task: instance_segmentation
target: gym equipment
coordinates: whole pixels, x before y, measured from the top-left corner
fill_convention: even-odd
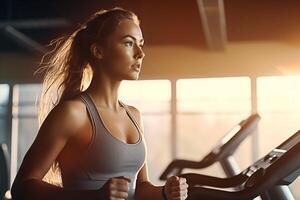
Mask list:
[[[172,175],[177,176],[182,173],[182,170],[186,168],[193,169],[202,169],[210,166],[219,161],[226,175],[230,177],[240,173],[240,170],[233,156],[232,156],[240,144],[250,135],[256,130],[258,122],[262,118],[257,114],[253,114],[246,119],[242,121],[231,129],[217,144],[210,153],[209,153],[200,161],[179,160],[179,159],[172,161],[167,167],[160,177],[160,180],[165,180]]]
[[[186,178],[189,186],[188,200],[204,199],[217,200],[245,200],[252,199],[259,196],[264,200],[293,200],[294,198],[288,187],[288,185],[294,181],[300,175],[300,130],[276,148],[266,155],[251,165],[239,174],[228,178],[221,178],[193,173],[181,174],[180,177]],[[229,191],[225,188],[240,188],[236,191]]]

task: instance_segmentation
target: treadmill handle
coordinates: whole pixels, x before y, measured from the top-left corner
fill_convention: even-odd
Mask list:
[[[215,160],[211,154],[208,154],[205,158],[200,161],[195,161],[183,160],[177,159],[172,161],[167,167],[159,178],[161,180],[166,180],[168,177],[173,176],[179,176],[183,170],[184,169],[202,169],[207,167],[211,165],[215,162]]]
[[[195,186],[205,186],[223,188],[231,188],[240,186],[245,183],[248,179],[249,177],[246,175],[241,173],[235,176],[233,176],[229,178],[221,178],[207,175],[192,173],[188,173],[186,174],[182,174],[179,176],[187,179],[187,181],[188,185],[192,187]]]

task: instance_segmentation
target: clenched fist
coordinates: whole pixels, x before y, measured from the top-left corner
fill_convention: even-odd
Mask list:
[[[121,177],[116,177],[109,179],[101,189],[100,188],[101,194],[101,198],[103,198],[111,200],[123,200],[127,199],[128,196],[129,184],[132,181],[128,178],[123,176]]]
[[[165,187],[163,192],[167,198],[167,200],[185,200],[187,197],[188,189],[188,185],[185,178],[182,178],[177,176],[173,176],[168,178],[166,183],[164,187]]]

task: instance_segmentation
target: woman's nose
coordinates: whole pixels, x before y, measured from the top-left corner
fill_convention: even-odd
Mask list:
[[[135,54],[135,58],[138,59],[143,59],[145,55],[144,51],[143,51],[142,47],[138,46],[135,48],[137,49]]]

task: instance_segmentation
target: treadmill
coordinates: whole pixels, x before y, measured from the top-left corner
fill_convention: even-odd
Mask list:
[[[181,174],[183,169],[187,168],[192,169],[203,169],[212,165],[217,162],[221,162],[220,163],[227,177],[231,177],[241,172],[233,156],[234,153],[240,144],[250,135],[256,130],[258,123],[261,118],[258,114],[253,114],[246,119],[241,121],[240,123],[235,126],[226,134],[223,137],[212,150],[212,151],[205,156],[201,161],[197,161],[181,160],[177,159],[171,162],[167,167],[160,177],[160,180],[165,180],[172,175],[177,176]]]
[[[300,130],[266,155],[251,165],[239,174],[228,178],[221,178],[193,173],[183,174],[179,176],[186,178],[189,185],[188,200],[197,200],[201,199],[218,200],[249,200],[259,196],[264,200],[293,200],[294,198],[288,187],[288,185],[294,181],[300,175]],[[239,190],[227,190],[231,188],[239,188]]]

